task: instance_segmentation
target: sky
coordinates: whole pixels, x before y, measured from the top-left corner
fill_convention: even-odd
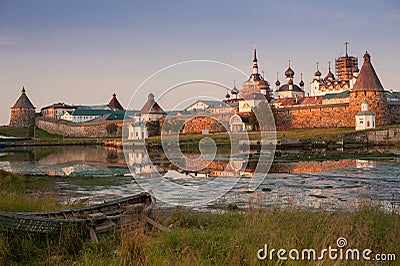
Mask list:
[[[371,54],[371,61],[385,89],[400,90],[398,75],[400,64],[400,1],[394,0],[355,0],[317,1],[313,0],[247,1],[173,1],[110,1],[94,0],[78,1],[38,0],[34,1],[0,0],[0,124],[9,124],[10,108],[17,99],[23,86],[37,110],[56,101],[74,104],[107,104],[114,92],[123,106],[127,106],[134,95],[130,106],[139,110],[144,103],[148,93],[153,92],[157,99],[167,88],[163,84],[169,75],[148,86],[140,94],[133,94],[143,82],[157,71],[174,64],[190,60],[212,60],[228,64],[244,72],[247,76],[251,75],[253,44],[257,45],[259,69],[265,71],[266,80],[273,84],[279,71],[281,83],[289,60],[295,73],[295,83],[299,81],[301,72],[308,90],[318,61],[323,75],[327,74],[328,62],[345,53],[345,41],[349,42],[349,54],[358,57],[361,69],[362,57],[366,50]],[[219,70],[220,79],[233,86],[233,79],[239,88],[246,77]],[[218,92],[211,86],[192,88],[188,86],[180,91],[199,91],[203,94],[223,98],[224,90]],[[161,100],[161,106],[167,110],[175,106],[174,97],[170,96]],[[198,69],[183,71],[200,71]]]

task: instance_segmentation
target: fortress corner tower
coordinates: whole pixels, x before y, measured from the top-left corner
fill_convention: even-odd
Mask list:
[[[365,100],[369,103],[369,110],[375,114],[376,118],[376,125],[379,126],[387,124],[391,122],[386,94],[382,85],[371,63],[371,56],[366,52],[363,57],[364,61],[358,77],[356,82],[353,88],[350,92],[349,110],[353,117],[358,113],[361,107],[362,102]]]

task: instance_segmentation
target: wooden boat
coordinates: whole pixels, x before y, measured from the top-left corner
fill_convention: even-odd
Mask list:
[[[104,233],[118,226],[137,226],[143,218],[146,217],[154,203],[154,199],[147,193],[141,193],[139,194],[91,206],[50,212],[0,212],[0,230],[5,231],[20,231],[37,233],[58,234],[63,230],[68,227],[74,226],[82,228],[87,228],[90,232],[92,239],[97,240],[96,234],[100,233]]]

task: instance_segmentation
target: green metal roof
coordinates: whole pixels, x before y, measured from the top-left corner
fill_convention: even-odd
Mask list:
[[[329,93],[324,95],[323,100],[339,98],[346,98],[350,96],[350,92],[351,91],[347,90],[345,91],[344,91],[340,93]]]
[[[111,112],[110,110],[110,115],[105,119],[107,120],[123,120],[125,116],[125,111],[123,110],[112,110]]]
[[[367,115],[371,115],[375,116],[375,114],[373,112],[369,111],[361,111],[357,113],[357,116]]]
[[[112,111],[108,110],[104,110],[88,109],[76,109],[72,111],[67,111],[70,115],[77,116],[101,116],[107,114],[108,114]]]
[[[393,92],[385,91],[387,98],[396,99],[400,99],[400,92],[394,91]]]
[[[125,118],[125,114],[126,114],[128,118],[136,115],[140,115],[140,111],[134,110],[120,110],[116,109],[112,110],[92,109],[76,109],[72,111],[67,111],[70,115],[75,116],[91,116],[98,117],[94,119],[115,120],[122,120]]]

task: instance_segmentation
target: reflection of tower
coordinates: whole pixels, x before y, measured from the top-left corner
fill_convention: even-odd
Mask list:
[[[239,175],[239,171],[243,170],[244,160],[242,159],[232,159],[228,162],[230,163],[230,167],[236,172],[236,175]]]
[[[146,151],[147,150],[141,149],[132,149],[134,150],[128,152],[128,166],[130,167],[131,171],[133,171],[136,176],[145,177],[159,177],[159,176],[164,174],[166,172],[162,168],[158,166],[153,164],[149,156]]]

